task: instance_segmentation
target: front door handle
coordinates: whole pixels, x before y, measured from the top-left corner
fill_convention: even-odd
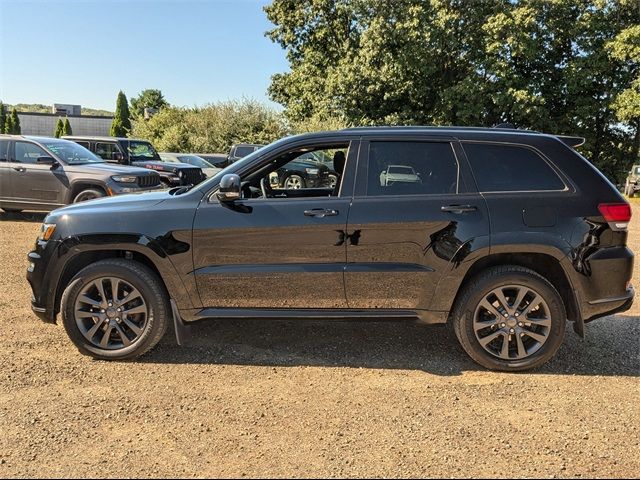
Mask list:
[[[307,216],[322,218],[326,216],[335,216],[339,214],[338,210],[331,209],[315,208],[314,209],[306,210],[304,211],[304,215]]]
[[[472,205],[447,205],[441,207],[441,211],[445,212],[456,213],[456,214],[475,211],[477,210],[477,207]]]
[[[12,167],[15,171],[22,172],[26,172],[26,168],[24,167]]]

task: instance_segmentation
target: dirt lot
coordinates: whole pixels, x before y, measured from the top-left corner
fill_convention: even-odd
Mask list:
[[[0,215],[0,379],[0,476],[5,477],[182,477],[289,476],[312,477],[372,476],[523,477],[636,477],[640,468],[640,308],[590,324],[584,342],[570,331],[558,356],[538,372],[522,374],[490,373],[470,362],[446,328],[405,325],[276,321],[270,322],[238,321],[199,325],[193,345],[178,348],[170,336],[139,363],[103,363],[79,355],[60,326],[42,324],[29,310],[30,291],[25,278],[26,258],[42,218]],[[640,251],[640,208],[636,207],[630,242],[636,253]]]

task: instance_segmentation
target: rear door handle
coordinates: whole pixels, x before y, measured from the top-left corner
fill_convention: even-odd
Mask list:
[[[22,172],[26,172],[26,168],[24,167],[12,167],[15,171]]]
[[[303,215],[308,216],[322,218],[326,216],[335,216],[339,214],[338,210],[331,209],[315,208],[316,209],[305,210]]]
[[[476,211],[478,207],[471,205],[447,205],[441,207],[441,211],[445,212],[458,213],[456,214],[462,213]]]

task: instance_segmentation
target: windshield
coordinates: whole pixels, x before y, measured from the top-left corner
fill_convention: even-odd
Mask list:
[[[409,167],[401,166],[390,166],[388,170],[388,173],[402,174],[413,174],[414,172],[413,168]]]
[[[177,157],[180,162],[186,163],[202,168],[214,168],[212,164],[201,158],[197,156],[193,155],[182,155]]]
[[[43,141],[41,143],[45,148],[51,152],[61,160],[68,164],[73,165],[92,163],[104,163],[103,160],[82,146],[70,141],[58,140]]]
[[[126,143],[126,144],[131,160],[135,161],[140,160],[159,160],[160,158],[158,154],[151,144],[147,142],[134,141],[130,141]]]

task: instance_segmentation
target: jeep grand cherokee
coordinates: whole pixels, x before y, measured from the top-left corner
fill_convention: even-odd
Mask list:
[[[629,308],[633,300],[632,276],[633,255],[626,245],[630,207],[613,185],[573,148],[580,139],[510,129],[400,127],[394,128],[361,128],[288,137],[256,151],[198,186],[139,196],[106,199],[56,210],[46,218],[30,260],[27,277],[33,290],[32,309],[45,321],[54,323],[59,312],[68,335],[82,353],[101,359],[131,359],[154,347],[173,320],[179,343],[192,322],[215,318],[367,318],[380,321],[394,318],[451,324],[463,349],[478,363],[490,369],[514,371],[537,367],[552,357],[562,343],[567,321],[581,335],[586,322]],[[339,176],[337,188],[271,189],[268,175],[310,151],[343,151],[333,168]],[[410,166],[421,181],[380,182],[380,175],[394,165]]]

